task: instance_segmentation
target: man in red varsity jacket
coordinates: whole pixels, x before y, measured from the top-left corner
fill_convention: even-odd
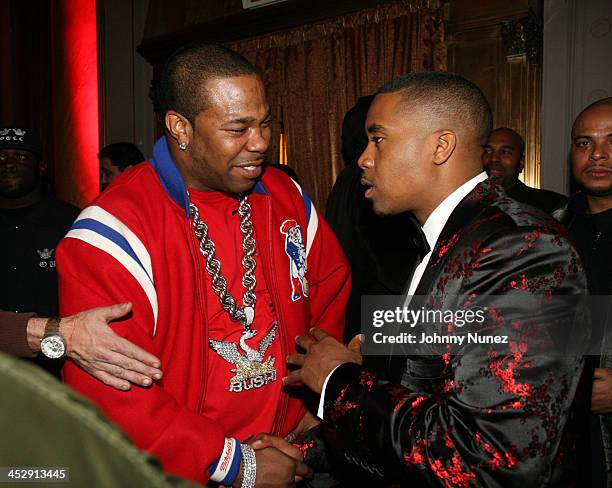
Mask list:
[[[282,172],[262,167],[270,138],[270,113],[262,82],[251,64],[235,52],[218,45],[206,44],[185,48],[170,59],[160,80],[156,98],[156,112],[165,123],[165,135],[156,142],[152,158],[123,172],[96,201],[81,214],[58,249],[62,314],[70,314],[105,303],[130,300],[134,305],[131,318],[114,324],[115,331],[161,358],[165,377],[148,388],[133,388],[128,392],[113,391],[70,363],[64,369],[65,382],[92,399],[132,438],[136,445],[158,457],[168,472],[202,482],[210,480],[224,485],[249,486],[266,482],[266,486],[287,486],[308,473],[306,465],[272,447],[254,452],[246,440],[263,431],[282,438],[309,424],[301,399],[283,390],[281,379],[286,373],[285,357],[295,351],[294,338],[316,325],[340,339],[350,281],[347,263],[334,237],[301,187]],[[294,455],[288,444],[279,446]]]

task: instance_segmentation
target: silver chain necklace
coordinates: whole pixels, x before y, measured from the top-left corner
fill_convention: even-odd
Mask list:
[[[198,209],[193,203],[189,203],[190,213],[193,217],[195,234],[199,241],[199,248],[206,261],[206,269],[212,280],[212,288],[219,298],[222,307],[229,315],[232,320],[241,324],[245,332],[250,330],[254,317],[256,298],[255,292],[256,280],[254,273],[256,263],[254,258],[255,248],[255,241],[253,237],[253,226],[251,218],[251,208],[246,195],[242,195],[239,199],[238,213],[240,217],[240,230],[243,235],[243,252],[242,265],[244,269],[242,280],[244,291],[242,302],[243,306],[238,306],[235,299],[227,290],[227,281],[221,273],[221,263],[215,256],[215,245],[209,235],[208,226],[201,220]]]
[[[276,321],[256,349],[246,343],[257,335],[257,331],[252,329],[256,299],[255,292],[256,280],[254,273],[256,263],[254,258],[255,248],[254,232],[251,217],[251,208],[246,195],[242,195],[239,199],[240,230],[243,236],[243,252],[242,265],[244,269],[242,280],[244,291],[241,307],[237,305],[234,297],[228,292],[226,279],[221,275],[221,264],[215,256],[215,246],[209,235],[208,227],[200,218],[198,209],[193,203],[189,204],[190,212],[193,217],[195,233],[199,241],[199,248],[206,261],[206,269],[212,280],[212,286],[220,301],[222,307],[229,315],[232,320],[240,323],[243,328],[240,340],[236,342],[209,339],[210,347],[226,361],[236,367],[230,371],[236,375],[230,379],[229,391],[235,393],[261,388],[276,380],[275,356],[270,355],[264,360],[265,354],[277,336],[278,325]]]

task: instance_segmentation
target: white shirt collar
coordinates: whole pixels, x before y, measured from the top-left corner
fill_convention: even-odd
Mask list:
[[[481,182],[487,179],[487,175],[484,171],[466,182],[445,198],[431,213],[422,227],[422,229],[431,250],[433,250],[438,239],[448,219],[458,204]]]

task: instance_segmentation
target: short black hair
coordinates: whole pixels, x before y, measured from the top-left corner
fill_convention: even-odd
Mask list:
[[[499,128],[492,129],[490,134],[491,136],[493,132],[500,131],[507,131],[513,134],[518,138],[519,142],[519,149],[523,155],[524,157],[524,154],[526,146],[525,142],[523,138],[518,132],[513,129],[506,127],[497,127]]]
[[[128,167],[140,163],[145,159],[142,153],[134,143],[124,142],[116,142],[108,145],[102,148],[98,154],[98,159],[109,158],[113,165],[118,167],[123,171]]]
[[[207,42],[185,46],[174,53],[168,60],[153,91],[154,111],[161,122],[169,110],[174,110],[188,119],[193,125],[196,115],[206,109],[207,103],[205,94],[201,88],[204,82],[212,78],[227,78],[245,75],[257,74],[256,68],[240,54],[220,44]]]
[[[575,129],[576,123],[586,112],[594,108],[602,106],[607,106],[612,105],[612,97],[604,97],[604,98],[597,100],[586,107],[577,115],[572,125],[571,133],[572,137]]]
[[[437,117],[468,128],[472,127],[477,140],[480,145],[485,144],[491,131],[492,125],[492,113],[489,103],[480,88],[472,82],[461,76],[446,72],[416,72],[394,78],[378,90],[376,94],[401,92],[405,100],[411,103],[424,108]]]

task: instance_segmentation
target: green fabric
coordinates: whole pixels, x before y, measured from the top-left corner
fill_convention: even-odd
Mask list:
[[[62,486],[87,487],[193,487],[202,485],[175,478],[165,476],[158,461],[137,449],[118,428],[109,422],[96,407],[38,367],[0,353],[0,466],[25,467],[69,467],[70,482],[50,483],[37,482],[33,486],[48,486],[58,488]],[[14,485],[0,482],[1,487]],[[25,483],[14,483],[15,486],[23,487]]]

